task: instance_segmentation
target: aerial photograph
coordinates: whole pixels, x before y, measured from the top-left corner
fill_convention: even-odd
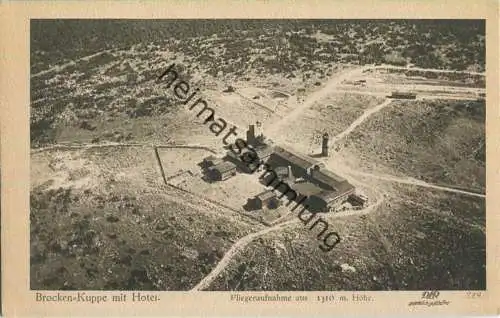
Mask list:
[[[130,20],[126,19],[31,19],[30,24],[30,289],[37,290],[232,291],[365,291],[486,290],[486,119],[485,20],[237,19]]]

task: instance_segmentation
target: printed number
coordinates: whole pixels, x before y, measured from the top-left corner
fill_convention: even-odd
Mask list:
[[[482,297],[482,292],[467,292],[466,295],[469,298],[478,298]]]
[[[440,294],[439,291],[425,291],[424,293],[423,291],[422,298],[425,299],[434,299],[438,298],[439,294]]]

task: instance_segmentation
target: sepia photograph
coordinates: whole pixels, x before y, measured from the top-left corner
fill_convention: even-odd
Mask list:
[[[486,290],[486,20],[478,19],[31,19],[29,23],[29,128],[30,132],[29,188],[29,288],[33,290],[114,291],[363,291]]]

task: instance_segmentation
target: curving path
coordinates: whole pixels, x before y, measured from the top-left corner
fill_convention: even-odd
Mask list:
[[[465,73],[473,75],[484,75],[483,73],[469,72],[458,72],[446,70],[413,68],[400,67],[385,65],[379,66],[366,66],[346,71],[332,78],[320,89],[314,92],[302,103],[268,129],[266,129],[266,133],[273,137],[279,133],[284,124],[296,118],[315,103],[334,91],[344,80],[370,69],[384,69],[382,68],[401,69],[447,73]],[[208,288],[213,281],[224,271],[233,259],[240,251],[257,238],[272,232],[282,230],[299,222],[299,219],[295,218],[292,220],[280,223],[243,237],[233,244],[213,270],[191,289],[191,291],[199,291]],[[486,195],[431,184],[418,180],[410,178],[402,178],[378,174],[373,174],[351,170],[349,170],[349,174],[357,175],[376,178],[388,181],[409,184],[452,192],[482,197]],[[349,134],[369,117],[390,104],[391,100],[387,100],[382,103],[367,110],[346,129],[335,137],[332,142],[342,139]],[[124,143],[109,143],[103,144],[56,145],[45,148],[31,150],[34,152],[40,152],[45,150],[56,149],[107,147],[120,146],[147,146],[156,147],[152,144]],[[363,209],[357,210],[350,210],[334,214],[326,215],[327,219],[363,214],[369,213],[383,202],[383,197],[380,196],[375,203]],[[32,78],[39,76],[52,71],[59,70],[74,64],[75,61],[31,75]],[[105,51],[79,59],[82,60],[89,59],[104,53]],[[175,145],[155,145],[158,147],[175,147]],[[191,147],[188,145],[184,145],[180,147]],[[192,147],[203,148],[197,145]],[[208,201],[203,203],[208,206]]]
[[[271,232],[278,231],[295,224],[301,221],[297,218],[293,219],[293,220],[278,224],[254,233],[248,235],[240,239],[232,245],[214,269],[195,286],[190,291],[198,291],[206,289],[219,275],[223,271],[224,271],[231,261],[238,253],[240,251],[250,243],[256,239]],[[382,203],[383,199],[379,197],[379,200],[372,205],[369,206],[364,209],[356,210],[350,210],[328,215],[325,216],[329,220],[334,218],[367,214],[377,207]]]
[[[248,235],[240,239],[231,246],[231,247],[225,254],[214,269],[206,276],[194,287],[190,291],[199,291],[207,288],[228,265],[231,261],[238,253],[242,249],[254,240],[262,236],[271,232],[283,229],[293,224],[298,223],[299,219],[296,219],[282,223],[276,225]]]

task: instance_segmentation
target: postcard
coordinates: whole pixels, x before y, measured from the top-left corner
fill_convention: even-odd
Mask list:
[[[2,310],[4,316],[234,316],[421,315],[494,315],[499,313],[499,159],[498,4],[493,1],[375,2],[282,1],[234,2],[42,2],[7,2],[1,5],[1,97]]]

